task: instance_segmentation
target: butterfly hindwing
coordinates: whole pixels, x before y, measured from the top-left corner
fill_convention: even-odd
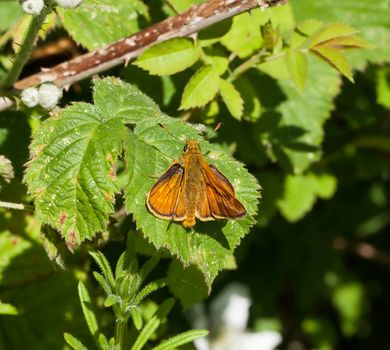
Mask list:
[[[241,217],[246,214],[246,210],[239,200],[235,196],[235,192],[233,186],[225,176],[214,166],[203,162],[202,167],[202,172],[204,185],[201,194],[201,198],[198,204],[197,213],[198,218],[203,221],[212,220],[215,218],[220,219],[229,219]]]

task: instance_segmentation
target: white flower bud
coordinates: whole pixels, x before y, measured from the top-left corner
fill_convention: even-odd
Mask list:
[[[22,8],[25,13],[32,15],[36,15],[40,14],[44,6],[44,1],[42,0],[27,0],[22,3]]]
[[[38,91],[35,87],[31,87],[26,89],[21,93],[21,99],[22,101],[26,106],[31,108],[32,107],[36,106],[38,103]]]
[[[54,108],[57,104],[62,94],[60,89],[56,86],[54,84],[46,83],[40,86],[38,93],[38,97],[39,103],[42,107],[46,109],[50,109]]]
[[[55,0],[58,5],[59,6],[65,8],[74,8],[80,5],[80,3],[84,0]]]

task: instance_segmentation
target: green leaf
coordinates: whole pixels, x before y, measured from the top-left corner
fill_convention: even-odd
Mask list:
[[[161,323],[165,318],[172,308],[174,304],[174,299],[170,298],[172,299],[168,299],[161,304],[153,316],[146,324],[138,336],[134,344],[130,350],[141,350]]]
[[[0,3],[0,18],[2,18],[1,22],[0,23],[0,34],[4,31],[8,30],[11,26],[15,24],[20,17],[22,17],[23,13],[22,9],[19,3],[12,1],[3,1],[1,2]]]
[[[105,279],[108,283],[111,289],[112,290],[115,284],[115,280],[113,275],[112,270],[108,261],[104,255],[100,252],[99,251],[95,252],[91,252],[89,253],[95,261],[101,270]]]
[[[155,103],[132,86],[115,79],[107,79],[95,81],[94,99],[96,104],[76,103],[60,111],[58,116],[45,120],[36,133],[30,148],[31,158],[24,179],[34,200],[38,217],[45,223],[57,229],[65,238],[69,248],[73,249],[86,238],[92,239],[96,233],[105,231],[108,223],[108,216],[113,210],[114,194],[119,191],[116,178],[116,168],[117,158],[121,154],[123,137],[127,131],[126,123],[132,123],[144,118],[153,118],[161,114]]]
[[[18,315],[20,314],[20,310],[19,310],[14,306],[10,304],[6,303],[4,303],[0,302],[0,315]]]
[[[310,42],[310,47],[319,46],[324,44],[328,41],[342,37],[349,37],[358,32],[356,29],[343,23],[332,23],[323,27],[316,33],[312,35]]]
[[[167,286],[171,278],[162,278],[157,280],[156,280],[148,284],[136,295],[132,301],[136,306],[140,303],[148,296],[152,293],[162,288]]]
[[[208,297],[208,287],[205,282],[203,274],[196,266],[192,265],[186,268],[177,260],[175,258],[170,264],[168,274],[173,280],[170,284],[170,290],[180,301],[184,310],[195,304],[200,302]]]
[[[219,90],[223,100],[232,116],[239,120],[242,118],[243,112],[243,100],[240,94],[235,87],[231,82],[220,78],[219,85]]]
[[[200,222],[189,232],[179,223],[158,219],[147,210],[146,203],[147,194],[156,180],[155,176],[162,174],[172,160],[180,157],[183,147],[183,143],[174,138],[152,120],[145,120],[134,128],[134,133],[128,134],[126,159],[127,157],[129,182],[125,189],[126,209],[133,214],[138,228],[143,232],[145,237],[157,248],[163,247],[169,250],[172,255],[176,255],[186,266],[194,264],[201,270],[209,287],[220,270],[224,268],[226,257],[232,255],[235,248],[243,237],[247,234],[253,222],[252,216],[257,212],[258,186],[255,179],[246,171],[242,164],[233,159],[205,141],[202,142],[202,150],[208,162],[217,166],[222,173],[230,180],[236,190],[237,196],[249,213],[243,219],[209,222]],[[199,136],[192,127],[172,118],[159,119],[171,133],[182,139],[188,139],[192,138],[200,140]]]
[[[340,77],[336,70],[309,56],[309,66],[307,79],[304,92],[300,93],[290,81],[278,80],[276,88],[282,93],[283,97],[270,112],[261,116],[258,122],[260,135],[262,141],[286,170],[301,174],[312,163],[320,158],[320,148],[323,138],[323,125],[333,108],[333,100],[340,90]]]
[[[284,55],[275,59],[272,59],[272,57],[268,60],[258,65],[257,66],[258,69],[264,73],[277,80],[286,80],[290,79],[291,76],[288,68],[286,63],[286,59]]]
[[[218,90],[219,75],[217,69],[212,65],[206,65],[198,70],[190,79],[186,85],[182,97],[181,102],[180,109],[188,109],[196,107],[201,107],[205,105],[214,98]]]
[[[109,295],[112,293],[112,289],[108,282],[107,281],[103,276],[103,275],[95,271],[93,271],[93,274],[95,278],[100,285],[108,296]]]
[[[284,191],[282,198],[278,200],[277,204],[283,216],[288,220],[293,222],[300,219],[309,211],[310,211],[314,204],[317,196],[324,199],[330,198],[334,193],[336,189],[336,180],[333,176],[326,174],[322,174],[318,175],[313,173],[302,175],[288,175],[285,180]]]
[[[114,1],[108,0],[84,0],[80,6],[74,9],[68,9],[56,8],[59,14],[65,28],[75,41],[84,46],[90,50],[96,49],[137,32],[140,29],[139,24],[139,16],[147,16],[147,11],[145,6],[141,0],[118,0]]]
[[[353,75],[349,64],[345,56],[337,49],[331,47],[325,46],[316,46],[311,48],[311,52],[313,52],[320,58],[335,68],[339,71],[351,81],[353,82]]]
[[[232,20],[231,18],[227,18],[212,25],[202,30],[198,33],[197,40],[199,40],[202,47],[209,46],[210,46],[218,42],[230,29],[232,24]]]
[[[378,70],[378,71],[376,79],[376,83],[377,103],[388,109],[390,109],[390,69],[387,67],[383,67]]]
[[[142,314],[139,308],[137,307],[135,307],[130,309],[130,313],[135,327],[138,331],[140,331],[143,325],[143,321]]]
[[[147,260],[139,271],[138,275],[139,275],[140,280],[140,284],[142,284],[152,271],[157,265],[160,260],[160,255],[158,254],[156,254],[151,257],[151,258]]]
[[[4,184],[8,184],[14,177],[14,172],[13,167],[11,161],[2,155],[0,155],[0,191]]]
[[[390,8],[388,5],[388,0],[376,0],[374,7],[372,0],[362,0],[358,1],[352,0],[346,0],[340,1],[335,7],[333,0],[316,1],[308,0],[291,0],[289,2],[292,8],[295,18],[298,23],[306,19],[313,18],[327,23],[332,22],[346,22],[350,27],[358,28],[365,40],[375,44],[375,50],[360,50],[353,52],[348,52],[348,56],[352,67],[361,69],[369,62],[381,63],[390,61],[390,28],[388,24],[390,16]]]
[[[91,335],[93,336],[96,342],[97,342],[97,337],[99,333],[99,328],[94,311],[93,312],[92,306],[91,299],[87,289],[84,284],[83,282],[79,281],[78,288],[78,290],[80,301],[85,319],[89,330]]]
[[[307,78],[308,67],[308,63],[305,55],[301,52],[297,50],[289,50],[286,55],[286,61],[290,76],[297,88],[301,91],[303,91]]]
[[[67,344],[73,348],[71,349],[78,350],[88,350],[81,342],[81,341],[77,339],[77,338],[70,334],[65,332],[64,334],[64,338]]]
[[[253,11],[250,13],[245,13],[238,15],[233,18],[233,22],[231,28],[227,34],[222,37],[221,42],[228,50],[237,54],[241,59],[249,56],[261,48],[263,41],[260,29],[261,19],[262,21],[262,15],[260,11]]]
[[[186,38],[176,38],[158,44],[151,47],[141,54],[139,58],[133,63],[137,66],[149,72],[150,74],[163,76],[166,75],[172,75],[182,71],[193,65],[200,58],[200,51],[192,39]]]
[[[190,331],[184,332],[173,337],[160,343],[158,346],[152,348],[152,350],[169,350],[174,349],[182,345],[192,342],[193,340],[207,336],[209,332],[205,330],[192,330]]]
[[[351,283],[346,283],[337,287],[334,292],[332,298],[333,304],[338,311],[341,317],[341,322],[342,330],[345,336],[350,337],[354,335],[358,330],[361,318],[363,314],[364,309],[365,297],[365,292],[364,288],[360,283],[354,282],[349,282]]]

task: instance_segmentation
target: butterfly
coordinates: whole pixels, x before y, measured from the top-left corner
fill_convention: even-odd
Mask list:
[[[196,222],[196,218],[202,221],[209,221],[217,219],[233,219],[241,217],[246,214],[246,210],[242,203],[235,196],[235,191],[232,185],[226,177],[213,165],[207,163],[201,151],[199,143],[195,140],[188,140],[185,144],[181,158],[173,162],[152,187],[149,192],[147,198],[147,207],[152,214],[161,219],[176,221],[181,221],[183,226],[187,228],[194,226]]]

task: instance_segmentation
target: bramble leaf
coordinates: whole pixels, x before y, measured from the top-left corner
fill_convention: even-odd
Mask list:
[[[220,151],[215,146],[202,141],[202,150],[208,162],[216,165],[219,169],[232,183],[236,190],[237,196],[247,209],[248,215],[241,219],[210,222],[198,222],[192,230],[186,230],[180,223],[159,219],[152,215],[146,207],[147,194],[158,176],[167,168],[172,159],[178,159],[181,155],[183,144],[158,126],[155,121],[145,119],[134,128],[134,133],[128,134],[126,159],[128,163],[129,182],[125,189],[126,207],[128,211],[133,214],[138,228],[142,230],[146,238],[157,248],[164,247],[169,250],[171,254],[177,256],[185,266],[196,265],[203,274],[209,288],[219,271],[223,269],[227,256],[232,255],[235,248],[246,234],[253,223],[252,216],[257,212],[258,186],[255,179],[246,171],[243,165]],[[171,133],[184,140],[191,138],[201,140],[193,128],[175,119],[166,117],[160,120]]]
[[[171,75],[180,72],[193,65],[200,57],[200,50],[194,43],[194,41],[188,38],[176,38],[165,42],[160,43],[151,47],[141,54],[139,58],[133,63],[137,66],[147,71],[151,74],[163,76],[166,75]]]
[[[38,130],[31,145],[31,158],[24,179],[35,202],[37,214],[43,222],[59,230],[71,250],[84,240],[93,238],[96,233],[105,231],[108,221],[108,216],[113,210],[114,194],[119,191],[116,179],[116,161],[122,150],[122,141],[127,129],[124,123],[130,123],[146,117],[154,117],[160,114],[157,106],[137,89],[114,79],[107,79],[95,82],[94,100],[96,104],[76,103],[60,111],[58,115],[45,120]]]
[[[74,9],[68,9],[56,8],[59,14],[65,28],[74,40],[90,50],[96,49],[132,34],[139,30],[138,17],[141,16],[147,17],[147,11],[146,7],[141,0],[118,0],[114,1],[108,0],[84,0],[80,6]]]

